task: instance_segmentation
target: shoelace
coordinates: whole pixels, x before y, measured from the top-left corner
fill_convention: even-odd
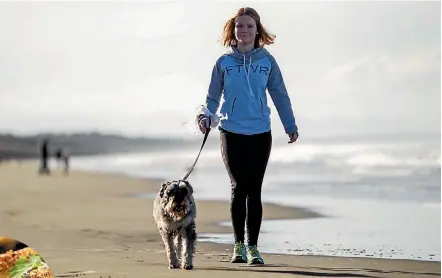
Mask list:
[[[250,254],[254,257],[259,257],[260,254],[259,253],[258,249],[255,247],[251,247],[249,248]]]
[[[235,253],[239,253],[242,252],[243,246],[242,244],[236,244],[235,247]]]

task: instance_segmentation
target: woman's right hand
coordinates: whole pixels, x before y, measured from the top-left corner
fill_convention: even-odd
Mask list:
[[[198,122],[198,125],[200,130],[204,135],[210,128],[210,122],[208,117],[206,116],[201,116],[201,117]]]

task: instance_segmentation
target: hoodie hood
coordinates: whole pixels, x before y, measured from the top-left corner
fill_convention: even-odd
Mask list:
[[[231,46],[226,53],[226,55],[233,57],[242,61],[245,59],[248,61],[255,61],[267,56],[271,54],[264,48],[260,47],[261,48],[256,48],[250,51],[243,53],[239,52],[236,47],[232,46]]]

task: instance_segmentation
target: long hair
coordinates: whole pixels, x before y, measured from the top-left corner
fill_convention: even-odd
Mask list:
[[[226,47],[229,47],[238,43],[234,33],[235,27],[235,22],[238,17],[244,15],[250,16],[255,20],[258,34],[256,36],[254,44],[255,48],[262,47],[268,45],[273,44],[276,37],[275,35],[269,33],[264,27],[261,22],[260,17],[256,10],[250,7],[242,7],[237,11],[235,15],[228,19],[224,26],[221,40],[221,44]]]

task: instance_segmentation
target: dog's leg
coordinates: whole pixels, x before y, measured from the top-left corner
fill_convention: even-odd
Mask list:
[[[179,260],[181,265],[183,264],[182,247],[182,234],[181,230],[178,230],[175,236],[175,242],[176,252],[178,259]]]
[[[188,270],[193,269],[193,258],[195,254],[195,248],[197,236],[196,232],[196,228],[195,221],[192,221],[191,223],[182,230],[183,238],[183,264],[180,266],[184,269]]]
[[[169,263],[169,268],[171,269],[180,267],[174,245],[173,238],[173,233],[169,231],[163,229],[160,231],[162,238],[163,242],[165,246],[167,258]]]

